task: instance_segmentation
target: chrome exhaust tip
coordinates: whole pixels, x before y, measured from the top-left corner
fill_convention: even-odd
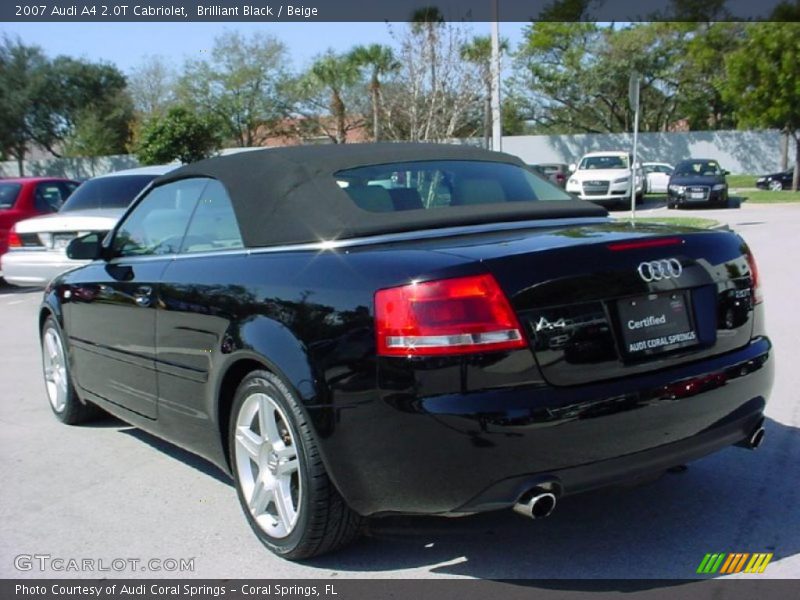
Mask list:
[[[757,449],[763,442],[765,437],[765,428],[760,423],[745,440],[743,440],[735,445],[753,450]]]
[[[765,435],[765,429],[762,427],[758,427],[752,434],[748,440],[748,447],[754,450],[758,448],[762,443],[764,439]]]
[[[555,494],[548,491],[537,490],[525,495],[512,507],[514,511],[526,517],[533,519],[545,518],[554,512],[557,502],[557,498]]]

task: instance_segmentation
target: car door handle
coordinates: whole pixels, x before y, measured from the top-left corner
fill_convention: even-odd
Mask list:
[[[152,299],[152,288],[149,286],[140,286],[136,291],[134,295],[134,299],[137,305],[141,307],[146,307],[150,306]]]

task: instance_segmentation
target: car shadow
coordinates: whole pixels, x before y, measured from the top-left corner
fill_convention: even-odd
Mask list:
[[[767,418],[767,442],[756,452],[733,447],[691,464],[685,472],[666,475],[654,483],[634,488],[616,488],[564,498],[550,518],[530,522],[509,510],[454,519],[427,517],[388,517],[371,521],[365,538],[348,549],[305,562],[316,567],[344,571],[378,571],[429,567],[433,573],[485,579],[570,579],[576,577],[610,579],[686,579],[697,577],[696,569],[707,552],[773,552],[775,561],[800,553],[800,513],[795,510],[800,492],[800,475],[795,467],[800,459],[800,430]],[[564,582],[564,589],[582,589],[579,584]],[[670,583],[651,583],[659,587]]]
[[[728,201],[725,205],[712,206],[705,203],[694,205],[686,205],[680,206],[676,209],[689,211],[694,210],[717,210],[740,209],[743,202],[747,200],[747,198],[742,196],[729,196]]]
[[[800,498],[800,429],[766,418],[766,440],[756,453],[734,446],[693,463],[680,473],[667,473],[655,482],[634,487],[618,487],[562,498],[552,516],[541,520],[528,520],[508,510],[456,518],[416,516],[394,516],[367,520],[364,537],[342,551],[301,562],[311,567],[335,571],[374,572],[427,568],[434,574],[492,580],[525,580],[518,584],[548,589],[633,591],[681,584],[697,576],[696,569],[707,552],[772,552],[774,562],[800,553],[800,512],[794,510]],[[230,478],[211,463],[139,429],[130,427],[119,430],[227,485],[232,485]],[[577,573],[584,579],[574,580]]]
[[[135,427],[128,427],[120,430],[120,432],[131,436],[147,444],[156,450],[171,457],[200,472],[220,482],[233,487],[233,483],[230,477],[213,464],[203,458],[185,450],[173,444]]]
[[[40,287],[20,287],[9,284],[0,276],[0,295],[18,295],[41,294],[44,288]]]

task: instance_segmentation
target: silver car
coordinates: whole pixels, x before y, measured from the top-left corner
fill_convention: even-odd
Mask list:
[[[2,258],[3,276],[8,283],[18,286],[44,286],[55,276],[71,268],[82,265],[85,261],[70,260],[66,255],[65,250],[70,241],[78,236],[93,232],[105,232],[111,230],[133,200],[154,178],[180,166],[179,165],[153,166],[119,171],[96,177],[81,184],[57,213],[18,222],[14,228],[21,245],[10,249]]]

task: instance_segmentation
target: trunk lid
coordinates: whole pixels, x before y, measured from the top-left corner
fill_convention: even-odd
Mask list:
[[[54,250],[63,251],[72,239],[78,236],[93,232],[104,232],[112,229],[124,212],[124,209],[88,209],[64,212],[27,219],[16,224],[15,229],[21,240],[23,247],[42,247]]]
[[[753,294],[745,243],[732,232],[610,222],[602,224],[497,233],[467,238],[448,238],[448,247],[436,250],[477,260],[497,279],[518,315],[544,377],[553,385],[562,386],[605,380],[661,369],[734,350],[747,344],[752,336]]]
[[[58,213],[27,219],[16,224],[16,232],[21,233],[59,232],[78,231],[102,231],[111,230],[124,212],[124,209],[87,209]]]

